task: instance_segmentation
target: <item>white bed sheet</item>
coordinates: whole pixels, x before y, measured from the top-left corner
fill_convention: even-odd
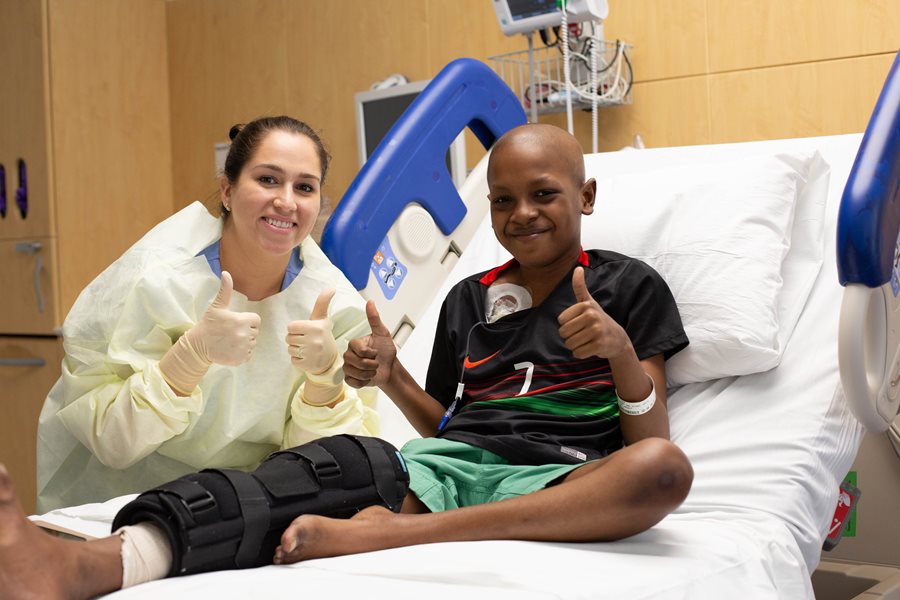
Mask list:
[[[699,161],[723,160],[770,150],[817,148],[833,169],[827,205],[825,262],[778,368],[768,372],[684,386],[674,391],[669,398],[673,440],[685,450],[694,465],[695,481],[685,504],[650,531],[612,544],[558,544],[502,541],[437,544],[306,562],[299,565],[209,574],[160,581],[112,595],[116,598],[186,597],[198,593],[205,597],[234,598],[323,593],[372,597],[565,598],[813,598],[810,580],[835,503],[837,485],[851,465],[863,433],[842,400],[837,369],[837,327],[841,293],[833,257],[837,204],[860,139],[859,135],[642,151],[605,155],[606,167],[624,173]],[[485,222],[438,296],[462,276],[496,265],[500,253]],[[423,382],[439,300],[433,303],[399,354],[412,373]],[[383,436],[398,445],[416,435],[388,400],[382,397]],[[98,531],[114,514],[119,503],[82,508]],[[78,529],[78,522],[61,516],[64,525]]]

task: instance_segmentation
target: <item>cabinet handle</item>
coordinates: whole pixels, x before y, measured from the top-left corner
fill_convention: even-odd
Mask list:
[[[0,163],[0,218],[5,218],[7,213],[7,195],[6,176],[5,167]]]
[[[42,366],[46,365],[46,361],[41,358],[8,358],[4,359],[0,359],[0,366],[14,366],[18,367],[31,366]]]
[[[22,242],[16,243],[15,252],[35,256],[34,285],[38,311],[44,313],[44,300],[41,289],[40,282],[40,273],[43,267],[42,258],[39,252],[42,247],[42,243],[37,241],[32,241],[28,242]]]
[[[23,219],[27,217],[28,209],[27,169],[25,161],[23,159],[19,159],[18,164],[19,186],[16,191],[16,203]]]

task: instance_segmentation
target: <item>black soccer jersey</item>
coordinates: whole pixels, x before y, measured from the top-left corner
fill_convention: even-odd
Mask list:
[[[539,306],[516,312],[490,324],[484,322],[486,290],[508,264],[463,280],[450,291],[442,306],[426,381],[426,391],[448,408],[453,401],[459,381],[465,385],[453,416],[438,435],[489,450],[517,464],[574,463],[603,456],[623,446],[618,407],[609,361],[600,358],[576,359],[559,335],[558,315],[576,302],[569,274]],[[585,282],[592,296],[629,336],[639,360],[660,354],[668,358],[689,344],[671,292],[660,276],[647,264],[614,252],[594,250],[582,253],[579,261],[585,268]]]

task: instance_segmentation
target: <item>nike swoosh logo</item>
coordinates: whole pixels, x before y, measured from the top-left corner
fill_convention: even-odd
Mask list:
[[[474,368],[480,365],[485,363],[496,356],[501,352],[499,350],[487,357],[474,362],[470,362],[468,355],[464,358],[464,368],[469,369]]]

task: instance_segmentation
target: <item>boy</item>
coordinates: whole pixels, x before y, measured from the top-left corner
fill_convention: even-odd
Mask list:
[[[607,541],[633,535],[651,527],[683,501],[693,480],[687,457],[669,440],[664,361],[688,344],[672,295],[660,277],[645,264],[612,252],[581,250],[581,216],[593,212],[597,182],[584,179],[583,153],[577,139],[550,125],[532,124],[509,131],[493,147],[488,168],[492,225],[497,239],[515,258],[508,264],[464,280],[452,289],[441,311],[425,389],[421,389],[396,358],[396,349],[371,300],[366,308],[373,335],[352,341],[344,358],[345,379],[352,386],[379,385],[424,438],[411,441],[401,451],[410,470],[410,489],[399,516],[375,506],[346,521],[311,515],[299,516],[283,535],[276,563],[422,543],[463,540],[512,539],[555,541]]]
[[[372,302],[366,308],[373,335],[352,341],[344,359],[345,380],[353,386],[379,385],[423,436],[402,449],[410,474],[410,488],[399,515],[381,506],[369,506],[348,520],[303,513],[282,533],[273,561],[280,563],[430,542],[493,539],[597,541],[625,538],[653,526],[683,501],[692,483],[692,469],[685,455],[669,441],[664,360],[688,344],[670,293],[660,278],[644,264],[614,253],[580,249],[580,217],[592,213],[596,189],[594,180],[585,181],[582,151],[574,137],[548,125],[525,125],[509,132],[493,146],[488,172],[492,222],[497,239],[515,258],[508,264],[462,282],[452,290],[442,309],[425,391],[420,388],[396,358],[396,349]],[[45,597],[94,595],[123,586],[122,538],[118,535],[88,543],[69,543],[44,535],[24,519],[4,470],[0,468],[0,581],[11,598],[39,592]],[[154,542],[162,554],[172,553],[164,536]],[[149,578],[170,572],[165,565]],[[42,557],[40,571],[34,565],[34,556]],[[128,551],[144,555],[144,546]]]

